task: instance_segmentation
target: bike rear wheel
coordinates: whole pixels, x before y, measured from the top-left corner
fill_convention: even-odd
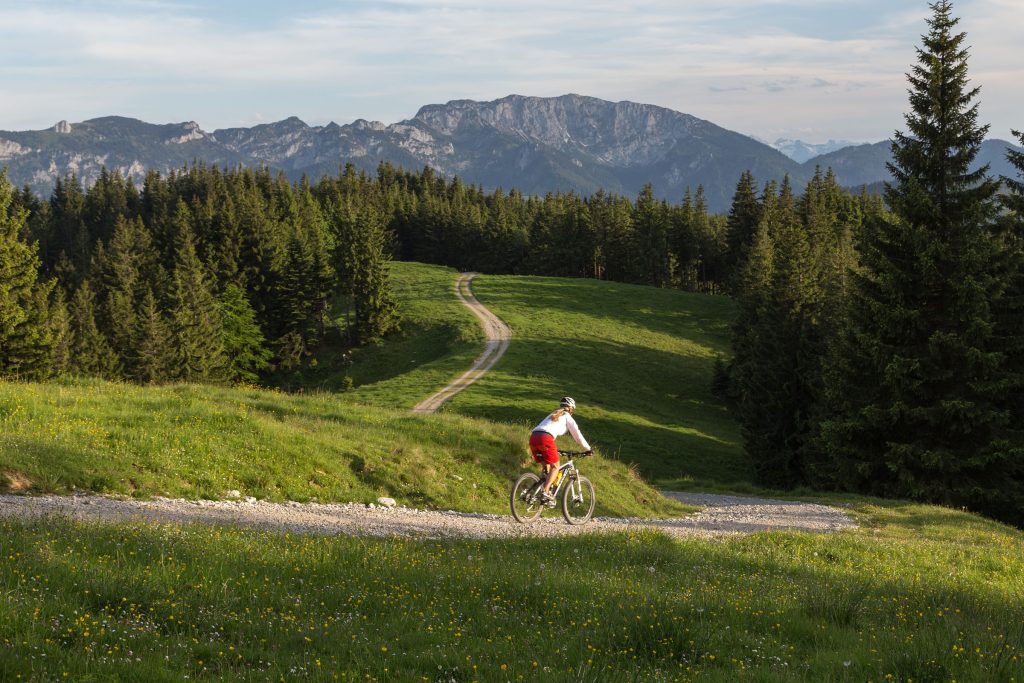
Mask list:
[[[544,510],[544,506],[538,499],[537,495],[540,489],[540,479],[535,473],[524,473],[516,481],[512,489],[510,500],[511,513],[517,522],[525,524],[531,523],[539,517]]]
[[[584,524],[590,520],[593,514],[596,504],[595,489],[590,480],[583,476],[579,476],[575,482],[567,482],[562,498],[561,505],[563,516],[568,523],[574,525]]]

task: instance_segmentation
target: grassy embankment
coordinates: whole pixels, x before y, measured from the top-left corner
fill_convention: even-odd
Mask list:
[[[721,403],[709,394],[715,355],[728,353],[733,304],[726,298],[593,280],[477,275],[472,287],[477,298],[511,326],[514,338],[506,354],[489,375],[450,401],[442,410],[515,425],[525,433],[567,393],[581,402],[577,417],[587,438],[599,447],[602,455],[637,465],[644,479],[680,486],[750,487],[752,471],[742,452],[738,428]],[[394,263],[392,272],[406,322],[406,332],[382,345],[358,351],[351,373],[357,388],[341,400],[390,407],[411,407],[465,370],[480,351],[483,337],[476,318],[453,297],[454,270],[420,264]],[[292,380],[309,389],[340,387],[343,373],[328,354],[318,368]]]
[[[474,316],[457,302],[452,290],[455,271],[415,264],[396,264],[395,280],[406,321],[406,333],[379,346],[358,351],[351,373],[359,390],[339,395],[326,390],[295,395],[253,388],[179,386],[147,387],[92,381],[39,384],[0,383],[0,490],[10,487],[48,493],[82,489],[106,493],[221,498],[230,490],[272,500],[371,501],[386,494],[405,505],[503,513],[509,481],[524,465],[524,426],[453,414],[424,417],[410,415],[407,409],[464,370],[479,352],[482,334]],[[600,489],[598,515],[672,515],[690,509],[662,498],[620,460],[598,458],[586,461],[585,471]],[[312,386],[340,385],[342,375],[327,362],[300,379]]]
[[[219,527],[0,522],[0,680],[169,680],[552,681],[950,681],[983,683],[1024,680],[1024,565],[1021,532],[957,512],[929,507],[861,504],[863,528],[830,536],[778,532],[720,541],[674,541],[652,534],[502,541],[424,541],[292,536]]]
[[[738,426],[710,390],[715,355],[727,353],[734,305],[729,299],[640,286],[555,278],[479,276],[473,283],[476,297],[509,324],[515,334],[506,356],[490,374],[451,401],[449,411],[532,426],[564,394],[572,395],[580,404],[577,416],[585,435],[609,456],[637,465],[644,479],[658,482],[735,484],[749,482],[753,474],[741,448]]]
[[[478,275],[472,287],[476,297],[510,325],[514,338],[505,356],[492,372],[446,405],[443,411],[482,417],[528,430],[567,393],[580,401],[579,420],[586,436],[607,456],[637,465],[643,478],[676,486],[749,487],[753,472],[742,453],[738,428],[721,403],[709,394],[714,357],[728,352],[733,303],[726,298],[592,280]],[[340,400],[387,407],[411,407],[465,370],[480,351],[483,337],[476,318],[453,297],[454,270],[412,263],[394,263],[392,275],[403,309],[406,332],[382,345],[358,350],[351,372],[357,389]],[[308,389],[338,389],[344,373],[328,353],[319,367],[291,381]]]
[[[188,385],[149,388],[95,381],[64,384],[0,383],[0,490],[6,485],[37,492],[64,492],[74,489],[139,496],[157,495],[221,499],[230,490],[269,500],[371,501],[386,494],[407,505],[488,512],[506,512],[509,482],[523,465],[525,454],[520,431],[508,426],[456,415],[414,416],[409,411],[344,404],[327,394],[292,395],[255,389],[203,387]],[[594,458],[585,469],[601,489],[599,513],[619,515],[666,515],[685,510],[663,498],[618,462]]]
[[[145,388],[92,381],[42,384],[0,384],[0,469],[36,491],[65,491],[74,488],[125,494],[220,498],[229,490],[268,499],[369,501],[386,494],[405,504],[492,512],[503,511],[506,483],[523,465],[523,443],[527,430],[567,392],[581,401],[580,422],[603,457],[587,461],[584,470],[600,489],[598,514],[673,514],[686,508],[660,499],[628,466],[636,462],[642,475],[685,476],[731,481],[746,477],[733,424],[707,393],[713,357],[725,344],[729,306],[727,300],[611,283],[537,278],[478,277],[475,286],[482,300],[512,324],[515,341],[493,374],[464,392],[442,416],[415,417],[406,410],[463,371],[480,351],[482,335],[475,317],[453,297],[454,270],[401,262],[395,265],[394,278],[406,323],[404,335],[357,352],[351,371],[357,390],[344,394],[331,393],[344,377],[331,357],[299,378],[308,393],[293,395],[251,388],[177,386]]]

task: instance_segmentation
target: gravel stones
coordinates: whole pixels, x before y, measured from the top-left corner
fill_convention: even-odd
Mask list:
[[[61,515],[77,519],[106,521],[139,520],[162,522],[227,524],[302,533],[439,538],[515,538],[529,536],[552,536],[645,529],[655,529],[672,536],[699,536],[708,537],[787,529],[826,533],[857,526],[845,512],[826,506],[799,502],[716,495],[665,492],[670,497],[705,508],[696,515],[682,519],[594,518],[590,523],[577,527],[566,524],[560,515],[542,519],[531,525],[519,525],[508,515],[419,510],[397,506],[351,503],[274,503],[256,500],[190,501],[157,497],[148,501],[92,496],[36,496],[0,495],[0,516],[25,518]]]

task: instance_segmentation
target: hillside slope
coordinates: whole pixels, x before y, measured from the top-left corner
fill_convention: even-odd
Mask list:
[[[380,496],[394,497],[402,505],[479,512],[506,512],[510,483],[525,464],[525,446],[515,428],[462,416],[414,416],[407,411],[343,404],[328,394],[298,396],[257,389],[182,385],[143,387],[97,381],[39,384],[0,381],[0,491],[66,493],[77,490],[128,495],[219,499],[236,489],[241,495],[277,501],[372,502]],[[644,516],[679,513],[683,507],[666,500],[616,462],[595,457],[585,470],[602,492],[598,509],[609,515]]]
[[[528,430],[567,393],[578,398],[580,424],[603,458],[586,464],[601,488],[605,512],[624,514],[653,504],[652,492],[637,475],[654,482],[687,480],[723,484],[748,482],[751,477],[734,422],[709,392],[714,357],[726,351],[733,304],[728,299],[598,281],[549,278],[477,276],[473,293],[511,326],[514,337],[507,353],[491,373],[451,401],[437,418],[408,416],[408,409],[466,370],[481,349],[483,336],[475,318],[454,296],[455,270],[421,264],[393,263],[392,276],[404,318],[403,331],[382,344],[357,350],[349,368],[328,348],[314,367],[288,380],[307,394],[297,396],[252,388],[148,387],[90,382],[65,385],[0,384],[0,470],[21,473],[40,490],[66,490],[71,487],[125,493],[220,497],[228,490],[270,499],[372,500],[385,493],[408,503],[476,511],[500,511],[507,482],[522,463]],[[452,486],[452,473],[478,485],[477,492]],[[356,390],[339,394],[345,372],[351,374]]]
[[[512,327],[512,340],[508,350],[493,371],[447,404],[443,410],[516,425],[523,435],[568,393],[581,402],[578,414],[584,433],[604,454],[638,466],[643,478],[675,484],[694,482],[727,485],[752,482],[753,474],[743,452],[737,424],[710,391],[715,356],[728,354],[734,304],[726,298],[642,286],[583,279],[477,275],[472,288],[478,300]],[[411,407],[465,371],[483,348],[483,335],[474,316],[457,302],[452,290],[457,274],[450,268],[395,261],[391,269],[404,318],[403,331],[382,345],[357,350],[351,370],[357,389],[339,396],[339,400],[385,407]],[[304,375],[300,384],[308,388],[340,388],[342,371],[328,360]]]
[[[559,396],[571,395],[579,402],[577,417],[585,436],[612,457],[637,465],[643,478],[654,481],[689,479],[726,483],[747,482],[753,477],[741,446],[738,426],[710,391],[715,356],[727,353],[734,304],[726,298],[592,280],[478,275],[473,291],[481,302],[510,325],[514,337],[506,354],[490,374],[451,400],[447,410],[520,425],[525,432],[556,406]]]

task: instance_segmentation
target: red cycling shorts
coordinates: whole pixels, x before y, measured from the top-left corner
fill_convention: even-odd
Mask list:
[[[529,445],[531,454],[537,463],[544,463],[555,465],[559,463],[559,456],[554,437],[544,432],[532,432],[530,438]]]

